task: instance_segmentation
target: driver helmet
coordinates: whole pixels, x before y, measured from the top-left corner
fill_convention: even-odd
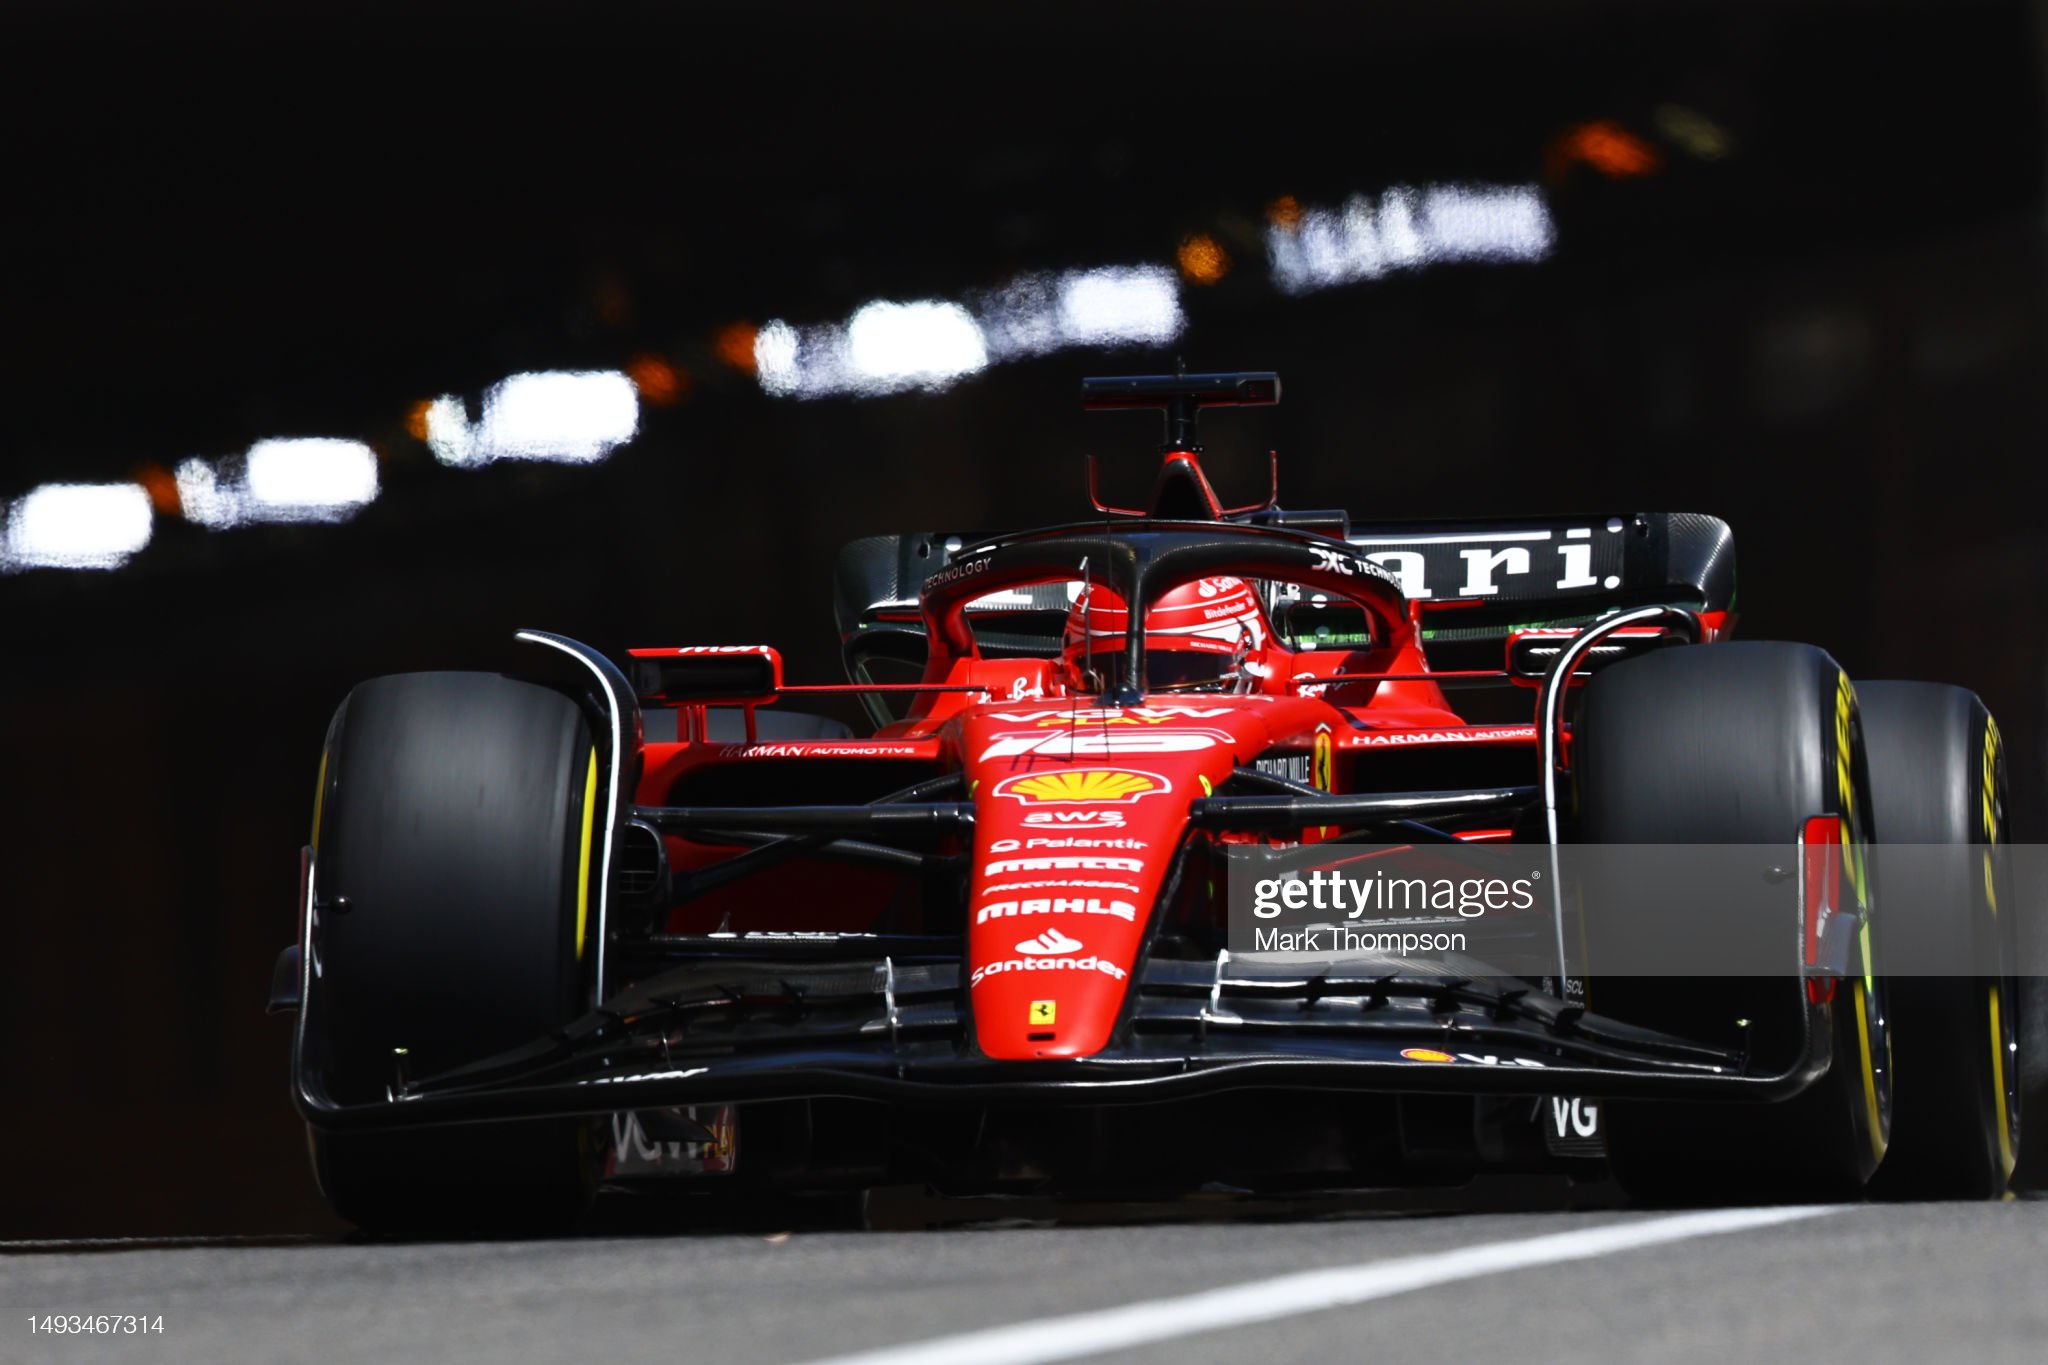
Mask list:
[[[1268,649],[1273,634],[1252,584],[1234,576],[1200,578],[1174,587],[1149,604],[1145,622],[1147,689],[1151,691],[1250,691],[1268,672]],[[1121,595],[1099,584],[1083,588],[1070,609],[1064,635],[1064,659],[1071,675],[1080,680],[1090,653],[1097,657],[1121,653],[1125,648],[1129,620],[1128,605]]]

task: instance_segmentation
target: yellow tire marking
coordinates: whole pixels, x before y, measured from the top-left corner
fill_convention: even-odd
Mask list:
[[[1999,815],[1996,798],[2000,737],[1995,721],[1987,715],[1981,761],[1980,786],[1981,823],[1986,845],[1996,845],[1999,841]],[[1987,847],[1981,858],[1984,890],[1994,921],[1999,913],[1991,849]]]
[[[577,886],[577,905],[575,934],[576,956],[581,961],[585,948],[590,876],[590,867],[597,785],[597,766],[594,748],[588,764],[584,798]]]
[[[2000,835],[1996,793],[2001,741],[1995,721],[1987,715],[1981,758],[1980,785],[1980,809],[1985,848],[1981,856],[1983,886],[1995,929],[1998,910],[1992,854]],[[1995,979],[1989,986],[1989,1019],[1993,1093],[2000,1165],[2003,1175],[2009,1179],[2017,1162],[2012,1143],[2006,1081],[2007,1051],[2003,1031],[2001,985]]]
[[[1999,983],[1992,982],[1989,994],[1989,1017],[1991,1040],[1993,1091],[2001,1171],[2009,1179],[2017,1162],[2011,1139],[2005,1076],[2006,1055],[2001,1016],[2001,993]]]
[[[1888,1147],[1888,1138],[1880,1118],[1875,1075],[1870,1043],[1867,1012],[1867,998],[1863,981],[1859,979],[1853,982],[1853,1001],[1855,1009],[1862,1068],[1862,1079],[1868,1132],[1874,1159],[1881,1161]]]
[[[316,785],[316,794],[310,846],[317,858],[329,753],[323,748]]]

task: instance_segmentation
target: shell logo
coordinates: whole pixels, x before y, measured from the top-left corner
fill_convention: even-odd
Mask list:
[[[1404,1059],[1421,1062],[1440,1063],[1449,1063],[1455,1060],[1452,1055],[1438,1050],[1418,1047],[1403,1049],[1400,1054]]]
[[[992,795],[1006,796],[1026,804],[1049,803],[1089,804],[1104,803],[1133,804],[1141,797],[1172,790],[1170,782],[1162,776],[1120,769],[1095,768],[1024,775],[1006,779],[993,788]]]

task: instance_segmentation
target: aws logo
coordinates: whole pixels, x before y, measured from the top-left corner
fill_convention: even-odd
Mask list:
[[[1061,803],[1081,804],[1112,803],[1129,805],[1146,796],[1170,792],[1172,783],[1164,776],[1111,768],[1092,768],[1016,776],[1004,780],[992,788],[992,794],[1017,800],[1024,804]]]

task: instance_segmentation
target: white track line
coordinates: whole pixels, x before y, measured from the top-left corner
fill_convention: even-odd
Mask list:
[[[1341,1267],[1295,1273],[1187,1295],[977,1331],[833,1358],[815,1365],[920,1365],[972,1360],[978,1365],[1019,1365],[1071,1359],[1216,1330],[1371,1301],[1415,1290],[1512,1270],[1598,1258],[1630,1250],[1795,1221],[1838,1211],[1844,1206],[1799,1206],[1711,1211],[1656,1218]]]

